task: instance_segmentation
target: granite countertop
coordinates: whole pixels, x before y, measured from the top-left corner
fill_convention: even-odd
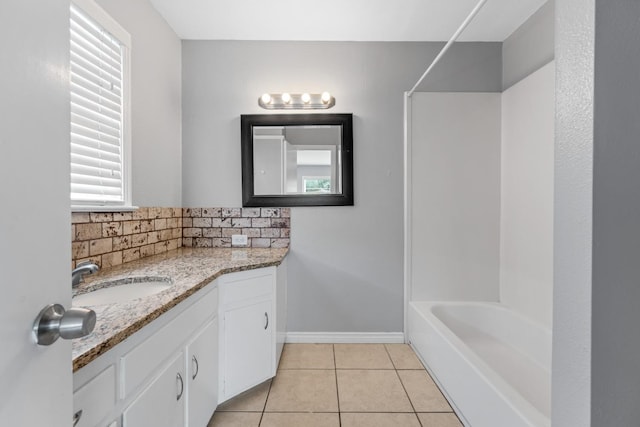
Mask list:
[[[143,327],[221,275],[234,272],[279,265],[287,254],[288,249],[238,248],[182,248],[146,258],[103,270],[93,275],[85,276],[85,281],[74,291],[74,295],[100,288],[100,283],[130,277],[153,276],[170,277],[173,283],[171,287],[155,295],[120,303],[90,306],[97,314],[97,322],[93,333],[88,336],[72,341],[73,367],[74,372],[83,367],[124,340]]]

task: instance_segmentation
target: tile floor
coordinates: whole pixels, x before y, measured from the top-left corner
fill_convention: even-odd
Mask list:
[[[286,344],[276,377],[219,406],[207,427],[458,427],[462,425],[441,393],[410,347],[403,344]]]

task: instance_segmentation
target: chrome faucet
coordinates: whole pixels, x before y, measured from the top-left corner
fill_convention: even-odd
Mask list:
[[[72,272],[72,287],[78,286],[82,281],[84,275],[89,274],[93,274],[99,270],[99,266],[89,261],[79,264]]]

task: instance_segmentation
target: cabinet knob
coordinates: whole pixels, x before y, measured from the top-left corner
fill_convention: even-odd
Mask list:
[[[195,355],[192,356],[192,361],[194,368],[194,372],[192,376],[192,380],[196,380],[195,379],[198,374],[199,370],[199,364],[197,359]]]
[[[268,314],[269,313],[265,312],[265,324],[264,329],[267,330],[269,323],[269,319]]]
[[[180,373],[178,372],[176,376],[176,384],[179,384],[179,391],[177,395],[177,400],[179,401],[181,398],[183,394],[184,390],[184,382],[182,377]]]

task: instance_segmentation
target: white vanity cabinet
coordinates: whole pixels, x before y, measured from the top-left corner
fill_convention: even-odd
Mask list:
[[[113,422],[117,427],[205,427],[217,406],[218,368],[218,322],[217,317],[218,291],[214,284],[210,284],[74,374],[74,414],[80,413],[77,427],[111,427]]]
[[[225,310],[224,331],[223,342],[221,346],[224,350],[224,364],[221,368],[222,377],[221,386],[221,401],[224,401],[274,376],[274,348],[272,316],[272,300],[254,301],[245,306],[232,308]]]
[[[286,259],[277,267],[270,267],[230,274],[221,277],[218,284],[220,295],[219,320],[220,324],[219,347],[219,374],[219,402],[221,403],[275,376],[285,339],[287,292]]]
[[[284,262],[278,267],[268,267],[222,275],[213,283],[206,286],[79,370],[74,373],[74,413],[78,418],[77,427],[206,427],[218,404],[274,376],[284,343],[286,323],[286,271]]]
[[[232,273],[219,278],[220,306],[220,359],[219,368],[220,376],[219,401],[223,402],[256,385],[274,376],[276,371],[276,320],[275,316],[276,274],[275,266],[261,269]]]

